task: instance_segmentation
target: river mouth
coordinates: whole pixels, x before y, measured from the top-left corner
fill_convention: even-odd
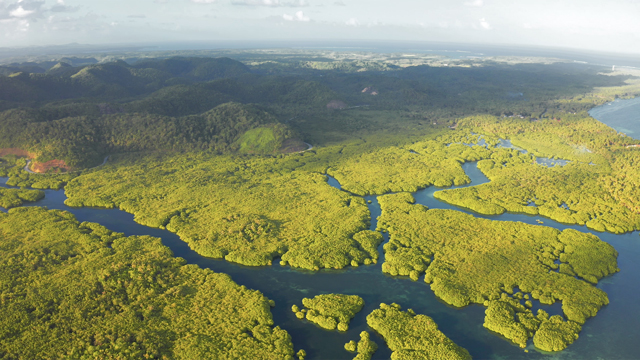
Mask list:
[[[291,334],[296,350],[303,347],[308,353],[307,359],[351,359],[353,355],[343,350],[343,345],[350,340],[358,339],[360,331],[369,330],[365,317],[382,303],[399,303],[404,309],[411,308],[417,312],[432,317],[442,332],[457,344],[465,348],[477,359],[524,359],[541,358],[547,356],[534,350],[530,341],[527,354],[518,347],[483,328],[484,306],[473,305],[460,309],[451,307],[436,298],[422,277],[415,282],[406,277],[393,277],[382,273],[381,266],[384,259],[381,244],[379,248],[381,256],[376,264],[340,270],[302,271],[279,265],[277,260],[272,266],[250,267],[203,257],[194,252],[177,235],[165,230],[147,227],[134,222],[133,215],[116,209],[72,208],[64,205],[65,191],[46,190],[46,198],[26,206],[41,206],[69,211],[80,221],[96,222],[112,230],[129,235],[148,235],[160,238],[175,254],[192,264],[229,274],[235,282],[260,291],[277,304],[272,310],[275,324],[285,329]],[[637,326],[640,321],[640,313],[634,300],[640,292],[640,279],[636,275],[640,268],[635,259],[640,258],[640,243],[637,232],[619,235],[594,232],[583,226],[561,224],[543,217],[508,213],[492,216],[482,216],[435,199],[433,195],[440,188],[428,187],[413,194],[417,202],[432,209],[451,209],[494,220],[517,221],[535,225],[544,224],[561,230],[569,228],[592,233],[614,246],[620,254],[618,261],[621,272],[601,280],[598,287],[609,294],[610,304],[601,309],[596,317],[588,320],[578,340],[566,350],[553,356],[562,359],[614,358],[633,358],[636,354],[634,339],[640,338],[640,331]],[[341,293],[361,296],[365,301],[365,308],[355,316],[346,333],[324,330],[308,322],[298,320],[290,309],[293,304],[300,305],[302,297],[311,297],[325,293]],[[472,182],[461,187],[478,185],[489,181],[474,163],[466,163],[462,166]],[[376,196],[365,196],[365,200],[372,216],[371,229],[375,231],[380,210]],[[373,359],[389,359],[391,352],[379,336],[371,337],[380,346]],[[340,189],[340,185],[334,178],[328,178],[328,184]],[[0,178],[0,186],[5,186],[6,178]],[[384,233],[385,243],[389,237]]]

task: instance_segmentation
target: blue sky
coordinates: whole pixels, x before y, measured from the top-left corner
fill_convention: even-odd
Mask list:
[[[0,0],[0,47],[67,44],[74,42],[86,44],[147,43],[186,41],[303,40],[308,39],[433,41],[496,44],[536,45],[600,50],[604,51],[640,53],[640,0],[581,1],[573,0],[451,0],[447,1],[407,0],[160,0]]]

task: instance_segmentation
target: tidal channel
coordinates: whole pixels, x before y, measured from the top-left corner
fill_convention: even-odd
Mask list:
[[[269,267],[249,267],[199,256],[174,234],[169,231],[147,227],[134,222],[133,215],[116,209],[74,208],[64,205],[65,196],[64,191],[47,190],[45,198],[27,206],[42,206],[52,209],[61,209],[74,214],[79,221],[97,222],[111,230],[130,235],[146,235],[158,237],[177,255],[192,264],[229,274],[237,283],[260,291],[269,298],[275,300],[276,305],[272,310],[275,324],[285,329],[291,334],[296,350],[302,348],[307,351],[308,359],[350,359],[354,356],[343,349],[343,345],[350,340],[357,340],[361,331],[368,329],[365,316],[378,307],[380,303],[398,303],[405,309],[409,308],[432,317],[442,331],[455,342],[469,350],[474,359],[535,359],[551,357],[561,359],[629,359],[637,357],[637,341],[640,337],[640,309],[636,306],[640,285],[640,267],[636,261],[640,256],[640,240],[637,233],[618,235],[606,233],[595,233],[603,240],[613,245],[620,254],[618,260],[621,272],[601,280],[598,287],[608,293],[610,304],[601,309],[596,317],[588,320],[578,340],[566,350],[556,354],[544,354],[536,350],[530,342],[527,353],[515,345],[483,328],[484,306],[472,305],[460,309],[449,306],[436,298],[422,277],[415,282],[406,277],[392,277],[382,273],[381,267],[384,257],[381,244],[379,263],[368,266],[350,267],[340,270],[302,271],[280,266],[278,262]],[[339,293],[360,295],[366,301],[365,308],[353,319],[348,332],[327,331],[305,321],[298,320],[290,309],[293,304],[300,305],[303,297],[311,297],[325,293]],[[543,217],[518,214],[505,214],[494,216],[483,216],[437,200],[433,195],[439,188],[429,187],[413,194],[417,203],[432,209],[449,209],[466,212],[478,217],[503,221],[518,221],[540,226],[549,226],[559,229],[573,228],[585,232],[594,232],[583,226],[561,224]],[[466,163],[462,166],[472,182],[466,186],[475,186],[489,181],[474,163]],[[371,214],[371,229],[375,231],[380,210],[376,196],[366,196]],[[381,337],[373,336],[379,347],[373,359],[389,359],[391,353]],[[542,307],[551,314],[561,314],[560,303]],[[340,189],[340,185],[334,178],[328,178],[328,184]],[[0,178],[0,186],[5,186],[7,178]],[[537,220],[544,221],[543,225],[538,225]]]

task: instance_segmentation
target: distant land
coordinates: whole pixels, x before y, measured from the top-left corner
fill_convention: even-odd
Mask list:
[[[635,121],[622,110],[632,110],[640,94],[640,75],[635,55],[613,55],[557,49],[475,46],[456,43],[315,42],[301,43],[203,43],[90,46],[74,44],[57,47],[0,50],[0,272],[0,358],[281,359],[285,360],[500,359],[544,360],[552,353],[559,358],[635,358],[639,336],[640,242],[640,140],[619,131]],[[606,125],[610,115],[618,128]]]
[[[316,41],[234,41],[127,44],[93,45],[85,44],[70,44],[51,46],[36,46],[20,48],[0,48],[0,64],[28,61],[45,56],[91,54],[116,55],[129,52],[140,52],[151,53],[180,51],[199,52],[225,53],[252,49],[295,50],[321,50],[381,53],[397,53],[406,52],[411,53],[440,55],[452,58],[486,57],[507,56],[547,58],[554,58],[606,66],[620,66],[640,68],[640,53],[611,53],[580,49],[510,45],[500,45],[433,42],[391,41],[318,40]]]

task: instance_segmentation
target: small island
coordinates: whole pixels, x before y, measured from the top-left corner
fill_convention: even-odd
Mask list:
[[[292,305],[292,310],[300,320],[305,318],[323,328],[329,330],[347,331],[349,323],[354,316],[364,307],[364,301],[361,297],[354,295],[332,294],[319,295],[313,298],[305,298],[301,301],[305,308],[301,309],[296,305]]]
[[[367,324],[384,338],[388,346],[393,352],[391,356],[391,360],[425,360],[436,359],[469,360],[472,359],[467,350],[457,345],[443,334],[438,328],[437,324],[429,317],[425,315],[417,314],[410,309],[403,312],[398,304],[389,305],[382,303],[380,307],[367,316]]]
[[[357,352],[357,354],[353,360],[370,360],[378,347],[376,343],[370,340],[370,334],[366,331],[362,331],[360,334],[360,339],[357,343],[353,340],[345,344],[345,350],[352,352]]]

